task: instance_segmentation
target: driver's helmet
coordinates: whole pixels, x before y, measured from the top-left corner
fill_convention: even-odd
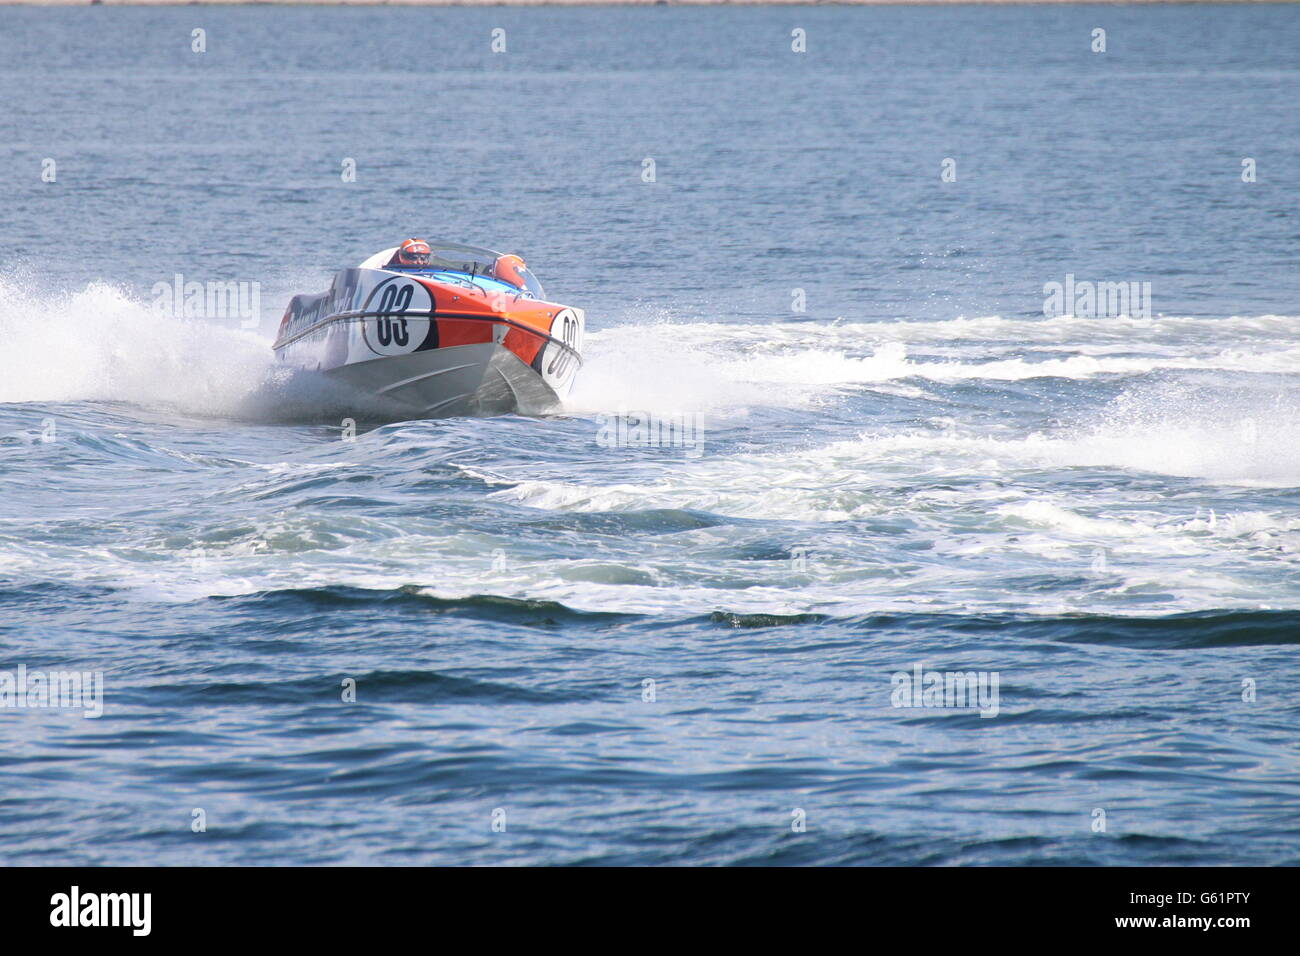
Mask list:
[[[403,242],[396,252],[396,264],[404,266],[426,266],[430,264],[431,249],[428,243],[421,239],[412,238]]]
[[[499,257],[495,260],[492,271],[495,278],[522,290],[527,287],[527,268],[523,260],[519,255],[507,254]]]

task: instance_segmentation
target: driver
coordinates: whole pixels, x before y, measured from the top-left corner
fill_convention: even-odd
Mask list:
[[[415,238],[411,238],[403,242],[398,248],[389,264],[404,267],[426,267],[430,264],[431,248],[427,241]]]

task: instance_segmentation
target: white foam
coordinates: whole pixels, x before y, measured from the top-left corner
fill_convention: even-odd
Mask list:
[[[1085,342],[1125,344],[1216,343],[1220,348],[1227,344],[1294,339],[1300,316],[1270,315],[1217,318],[1168,316],[1144,319],[1131,317],[1093,318],[1062,316],[1051,318],[962,317],[943,321],[914,321],[903,318],[887,322],[832,321],[828,322],[774,320],[769,323],[680,323],[671,326],[680,340],[695,346],[726,338],[742,339],[772,346],[839,348],[881,341],[898,341],[908,343],[1011,343],[1038,345]]]
[[[898,393],[890,384],[909,378],[943,384],[980,381],[1011,382],[1042,378],[1085,380],[1106,376],[1139,378],[1166,371],[1219,371],[1255,374],[1294,374],[1300,367],[1300,349],[1295,346],[1293,318],[1277,316],[1215,320],[1191,318],[1010,320],[994,317],[944,322],[844,323],[775,322],[768,325],[664,322],[593,330],[588,334],[586,363],[567,407],[576,414],[616,411],[623,408],[661,413],[722,412],[754,407],[811,408],[838,391],[866,386]],[[1024,350],[1070,353],[1048,359]]]
[[[1285,375],[1300,367],[1300,352],[1293,340],[1297,320],[1286,316],[1130,319],[1009,319],[995,316],[942,322],[832,323],[777,321],[767,324],[675,323],[661,320],[589,331],[586,362],[566,407],[576,415],[632,409],[661,413],[698,412],[731,413],[757,407],[807,408],[846,388],[877,386],[915,396],[913,388],[889,384],[912,378],[928,382],[1015,381],[1045,377],[1084,380],[1106,375],[1139,377],[1166,370],[1214,370]],[[295,401],[284,370],[274,368],[268,341],[254,332],[212,322],[165,317],[120,288],[99,282],[69,293],[37,294],[39,278],[0,276],[0,402],[111,400],[168,406],[198,414],[262,417],[262,413]],[[1048,359],[1014,353],[1035,344],[1073,354]],[[311,392],[296,403],[311,408],[322,397]],[[929,354],[910,354],[918,346]]]
[[[730,410],[762,405],[804,405],[810,397],[792,389],[775,394],[765,391],[761,382],[721,373],[717,363],[718,341],[693,341],[677,334],[682,326],[662,324],[601,330],[588,335],[584,343],[584,363],[565,408],[575,414],[616,413],[623,409],[647,410],[663,414]]]
[[[164,317],[115,286],[97,283],[71,293],[39,296],[19,288],[13,278],[0,279],[0,402],[60,402],[86,400],[109,400],[166,405],[205,415],[229,412],[266,382],[272,358],[267,342],[251,332],[201,321]]]

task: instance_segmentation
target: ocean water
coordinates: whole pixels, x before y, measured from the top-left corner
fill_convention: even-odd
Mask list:
[[[0,673],[102,671],[102,717],[69,708],[0,707],[0,845],[8,864],[1300,864],[1300,268],[1300,8],[1255,6],[520,9],[0,8]],[[275,373],[268,343],[290,294],[323,290],[334,271],[414,233],[521,251],[556,299],[588,310],[587,365],[562,416],[360,423],[354,436],[319,389]],[[186,280],[258,283],[248,316],[173,318],[155,306],[177,272]],[[916,669],[986,675],[986,706],[897,707]],[[1127,315],[1045,311],[1045,285],[1070,281],[1139,283]],[[689,424],[689,446],[610,445],[619,414]]]

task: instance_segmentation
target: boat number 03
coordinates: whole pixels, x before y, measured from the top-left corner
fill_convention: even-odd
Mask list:
[[[398,288],[392,284],[383,289],[378,309],[381,314],[376,320],[378,341],[381,346],[395,344],[400,347],[409,344],[409,332],[406,319],[396,317],[391,313],[403,313],[409,308],[413,295],[413,286],[407,285]]]
[[[416,350],[426,337],[429,322],[428,318],[407,318],[403,316],[418,299],[417,310],[426,311],[432,309],[432,302],[427,290],[423,286],[408,279],[393,278],[381,283],[368,297],[367,310],[376,314],[362,323],[363,335],[370,350],[380,355],[398,355]]]
[[[554,343],[548,343],[543,363],[543,375],[548,381],[562,383],[575,371],[578,364],[576,354],[581,350],[584,320],[581,311],[571,308],[564,308],[556,317],[552,323],[551,336],[563,343],[568,348],[564,348]]]

